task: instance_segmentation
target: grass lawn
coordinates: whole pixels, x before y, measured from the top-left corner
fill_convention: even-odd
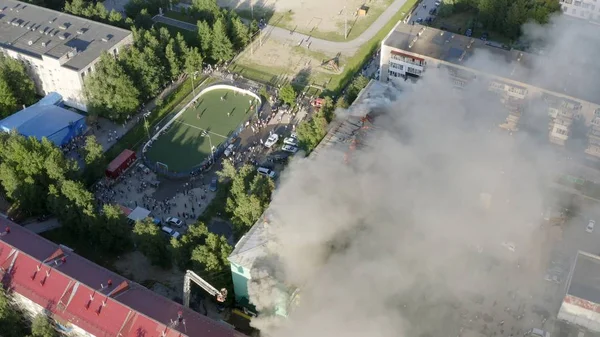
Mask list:
[[[199,97],[198,102],[195,106],[191,106],[171,124],[167,131],[156,139],[146,153],[147,158],[154,162],[161,162],[167,165],[170,171],[179,172],[189,171],[204,161],[211,153],[211,145],[216,148],[227,140],[236,129],[256,111],[256,105],[252,97],[244,95],[228,89],[217,89],[206,93]],[[208,132],[208,136],[202,136]],[[250,108],[254,104],[254,109]]]

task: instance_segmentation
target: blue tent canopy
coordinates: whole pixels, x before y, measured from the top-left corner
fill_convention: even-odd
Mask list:
[[[22,110],[0,121],[0,129],[5,132],[9,132],[14,129],[20,134],[27,137],[32,136],[41,140],[44,136],[58,146],[64,145],[77,136],[83,133],[86,129],[85,117],[72,111],[65,109],[59,105],[62,101],[62,97],[56,93],[51,93],[37,103]]]

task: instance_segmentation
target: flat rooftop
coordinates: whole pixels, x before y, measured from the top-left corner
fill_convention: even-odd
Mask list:
[[[574,268],[568,285],[567,294],[595,303],[600,303],[600,257],[591,254],[580,252],[577,255]]]
[[[587,79],[571,77],[569,72],[561,72],[560,81],[541,80],[542,76],[538,76],[540,71],[544,71],[542,64],[544,56],[519,51],[495,42],[481,40],[417,24],[405,24],[400,22],[383,42],[384,45],[427,57],[462,66],[493,75],[530,85],[550,91],[600,104],[600,96],[596,93],[594,88],[581,84],[591,82],[600,75],[600,71],[595,67],[585,67]],[[484,59],[474,59],[474,55],[480,53],[486,54],[495,62],[493,66]],[[554,64],[554,70],[563,68],[559,64]],[[568,69],[577,65],[565,64],[564,68]],[[502,64],[506,66],[498,66]]]
[[[27,3],[11,0],[0,0],[0,47],[41,59],[43,56],[58,59],[62,57],[69,57],[63,66],[78,71],[85,68],[100,56],[102,52],[110,49],[132,33],[130,31],[116,27],[52,10]]]

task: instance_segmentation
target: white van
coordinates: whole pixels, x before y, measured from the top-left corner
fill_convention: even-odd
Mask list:
[[[275,178],[276,174],[276,172],[267,168],[263,167],[259,167],[257,170],[258,173],[262,175],[266,176],[270,178]]]
[[[176,239],[178,239],[180,235],[180,233],[167,226],[163,226],[161,229],[163,232]]]

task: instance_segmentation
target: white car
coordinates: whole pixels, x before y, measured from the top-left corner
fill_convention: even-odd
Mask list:
[[[595,221],[593,220],[589,220],[589,222],[586,228],[586,232],[591,233],[593,232],[595,224]]]
[[[175,217],[168,217],[166,220],[167,223],[172,224],[178,227],[182,227],[184,223],[183,222],[183,221]]]
[[[275,144],[276,144],[279,139],[279,138],[278,134],[274,134],[276,133],[272,134],[271,134],[265,142],[264,145],[265,147],[270,148]]]
[[[297,132],[292,132],[290,135],[291,139],[292,138],[298,139],[298,137],[296,133]]]
[[[227,157],[229,157],[232,153],[234,149],[234,144],[229,144],[231,145],[227,146],[226,150],[224,151],[224,155]]]
[[[287,152],[292,153],[292,154],[297,152],[298,150],[298,148],[294,146],[290,145],[284,145],[282,148],[283,151]]]
[[[276,172],[270,169],[263,167],[258,167],[257,172],[262,175],[266,176],[273,179],[276,175]]]
[[[284,139],[284,144],[290,145],[292,146],[296,146],[298,145],[298,141],[297,138],[292,137],[288,137]]]
[[[164,225],[161,229],[163,232],[172,237],[176,239],[178,239],[180,235],[180,233],[176,231],[169,227],[165,226]]]

